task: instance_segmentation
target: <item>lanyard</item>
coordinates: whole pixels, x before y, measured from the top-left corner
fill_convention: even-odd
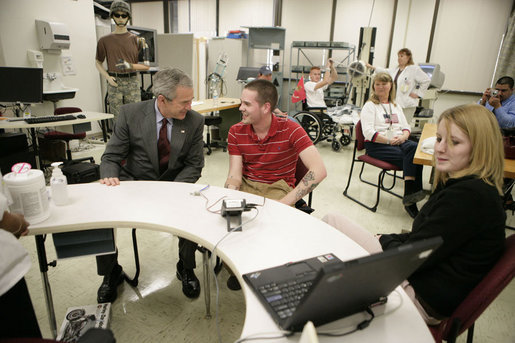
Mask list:
[[[380,104],[383,109],[384,109],[385,113],[385,116],[384,114],[385,119],[389,119],[390,121],[390,126],[392,122],[392,120],[391,120],[393,112],[391,106],[390,102],[389,104],[388,102],[390,113],[388,113],[388,112],[384,105],[382,103]]]

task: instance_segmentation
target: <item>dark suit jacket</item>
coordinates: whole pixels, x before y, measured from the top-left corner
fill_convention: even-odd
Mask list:
[[[108,142],[101,160],[100,173],[100,178],[117,177],[121,180],[159,180],[195,183],[200,177],[204,165],[203,144],[203,138],[204,116],[190,109],[184,120],[173,119],[173,126],[171,136],[171,151],[167,170],[161,175],[159,171],[156,122],[154,106],[155,99],[137,103],[127,104],[121,107],[119,115],[115,124],[112,136]],[[122,166],[124,159],[126,163]]]

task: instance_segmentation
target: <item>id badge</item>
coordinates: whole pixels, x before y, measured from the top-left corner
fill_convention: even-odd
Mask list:
[[[400,89],[401,92],[403,93],[407,93],[409,90],[410,86],[410,82],[408,80],[404,80],[404,81],[401,86]]]

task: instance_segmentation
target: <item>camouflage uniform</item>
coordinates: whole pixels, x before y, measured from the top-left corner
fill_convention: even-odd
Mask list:
[[[119,113],[119,108],[124,104],[137,102],[141,101],[141,94],[140,90],[139,81],[137,75],[128,77],[117,77],[115,74],[114,76],[119,87],[113,87],[108,82],[107,86],[109,109],[110,113],[114,114],[114,122],[116,122],[116,119]]]

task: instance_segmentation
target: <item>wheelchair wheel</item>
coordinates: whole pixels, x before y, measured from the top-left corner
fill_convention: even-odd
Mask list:
[[[336,140],[333,140],[331,145],[333,150],[334,151],[338,152],[339,151],[341,147],[340,143]]]
[[[293,116],[300,124],[312,141],[314,145],[319,141],[322,133],[323,124],[319,117],[314,113],[302,111],[297,113]]]
[[[340,143],[343,145],[341,146],[345,146],[351,143],[351,137],[345,134],[341,134],[343,135],[340,138]]]

